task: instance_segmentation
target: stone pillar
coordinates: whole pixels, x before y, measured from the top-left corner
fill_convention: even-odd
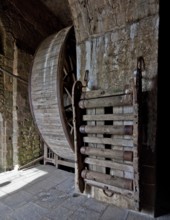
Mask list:
[[[18,166],[19,168],[18,161],[18,123],[17,106],[17,79],[15,78],[13,78],[13,112],[12,110],[13,118],[13,135],[12,139],[13,147],[13,166],[15,170]],[[13,69],[13,74],[17,76],[18,74],[17,67],[18,69],[18,51],[15,41],[14,43],[14,52]]]
[[[1,112],[0,114],[0,172],[5,171],[6,171],[6,128],[5,123],[3,119]]]

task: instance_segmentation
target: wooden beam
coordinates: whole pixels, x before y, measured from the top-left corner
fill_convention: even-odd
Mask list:
[[[102,160],[93,158],[86,157],[84,161],[87,164],[95,165],[98,166],[112,168],[118,170],[126,171],[129,172],[133,172],[134,170],[133,166],[131,165],[129,165],[121,163],[110,161],[106,160]]]

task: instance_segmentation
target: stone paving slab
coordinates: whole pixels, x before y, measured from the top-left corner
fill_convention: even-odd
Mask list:
[[[161,220],[170,220],[170,215],[154,218],[141,214],[120,208],[101,202],[97,201],[93,198],[89,198],[83,195],[75,194],[74,189],[74,174],[61,170],[55,168],[57,167],[46,165],[40,165],[33,168],[13,172],[13,171],[6,173],[7,179],[5,177],[5,173],[0,174],[1,185],[0,186],[0,220],[92,220],[154,220],[152,219]]]
[[[111,219],[115,220],[113,219],[118,220],[126,220],[127,218],[128,212],[129,211],[121,208],[119,208],[115,206],[109,205],[102,215],[100,219],[103,220],[113,220]]]
[[[33,198],[32,194],[29,193],[22,190],[19,191],[14,193],[13,193],[9,196],[6,197],[1,200],[1,202],[2,202],[9,207],[14,210],[33,200]]]
[[[37,204],[30,202],[21,207],[17,209],[13,212],[9,214],[9,218],[10,217],[14,220],[45,220],[48,218],[46,217],[48,214],[48,210],[37,205]]]
[[[0,203],[0,220],[5,220],[6,216],[11,213],[12,213],[13,210],[9,207],[1,202]]]

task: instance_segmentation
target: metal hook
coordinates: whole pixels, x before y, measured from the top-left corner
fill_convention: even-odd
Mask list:
[[[86,70],[85,73],[84,77],[85,85],[86,86],[87,86],[89,78],[89,70]]]
[[[109,188],[105,186],[103,190],[103,193],[108,197],[112,197],[114,194],[115,193],[111,191],[108,189]]]
[[[144,58],[141,56],[137,58],[137,69],[141,71],[145,70],[145,65]]]

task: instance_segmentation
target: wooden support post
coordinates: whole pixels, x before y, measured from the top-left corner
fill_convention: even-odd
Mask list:
[[[83,178],[81,177],[81,173],[85,168],[85,164],[84,162],[85,156],[80,153],[80,148],[83,144],[83,139],[82,135],[79,135],[79,128],[82,123],[82,115],[81,110],[78,105],[80,98],[82,90],[82,84],[80,81],[76,81],[73,86],[72,90],[72,94],[73,114],[73,119],[74,133],[74,137],[75,155],[75,180],[76,178],[75,185],[75,189],[79,192],[83,193],[83,192],[85,188],[85,184]]]

